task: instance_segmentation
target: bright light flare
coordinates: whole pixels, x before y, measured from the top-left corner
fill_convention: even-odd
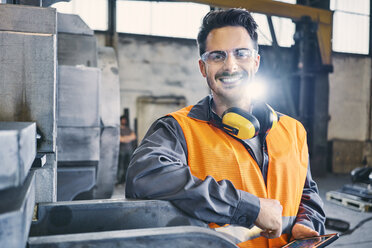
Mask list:
[[[264,100],[266,96],[266,93],[267,91],[265,82],[262,80],[256,80],[256,79],[248,85],[248,90],[251,97],[255,100]]]

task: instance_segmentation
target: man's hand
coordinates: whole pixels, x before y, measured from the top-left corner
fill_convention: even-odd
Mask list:
[[[280,236],[282,231],[282,211],[283,209],[279,201],[271,199],[259,198],[260,202],[260,211],[258,216],[254,224],[258,227],[262,229],[261,235],[267,238],[271,239],[276,238]]]
[[[319,236],[319,233],[312,229],[304,225],[297,223],[297,225],[296,223],[292,229],[292,237],[295,239],[300,239],[310,237]]]

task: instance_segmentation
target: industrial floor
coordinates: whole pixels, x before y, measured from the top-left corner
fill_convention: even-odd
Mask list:
[[[315,180],[318,184],[320,194],[324,202],[324,207],[327,217],[332,218],[340,219],[346,221],[350,223],[350,229],[352,230],[356,228],[351,234],[341,235],[339,239],[327,247],[339,247],[368,248],[372,248],[372,212],[361,212],[350,209],[333,203],[326,200],[326,192],[339,189],[345,184],[351,184],[350,176],[346,175],[336,175],[330,174],[325,177],[319,178],[315,178]],[[333,233],[338,231],[331,230],[327,230],[327,233]],[[367,220],[364,224],[364,220]]]
[[[333,247],[372,248],[372,212],[365,213],[353,210],[347,208],[333,203],[326,200],[326,192],[339,189],[345,184],[350,184],[351,182],[349,175],[338,175],[328,174],[327,176],[319,178],[314,178],[318,185],[321,196],[324,202],[324,207],[327,217],[339,219],[349,222],[351,231],[355,228],[357,228],[349,234],[345,235],[341,235],[339,239],[327,247]],[[115,188],[114,193],[112,198],[124,198],[124,185],[117,185]],[[327,229],[326,233],[334,233],[338,231]],[[362,221],[367,220],[366,223]]]

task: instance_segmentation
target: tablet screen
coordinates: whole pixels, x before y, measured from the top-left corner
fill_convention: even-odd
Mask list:
[[[338,234],[331,234],[327,235],[323,235],[316,237],[308,238],[297,240],[295,240],[288,244],[282,247],[283,248],[305,248],[320,247],[324,247],[329,244],[331,243],[338,238]]]

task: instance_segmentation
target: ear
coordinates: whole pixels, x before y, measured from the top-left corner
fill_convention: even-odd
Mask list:
[[[255,60],[255,72],[256,74],[258,70],[260,65],[260,56],[258,53],[257,56]]]
[[[206,70],[206,66],[204,62],[200,59],[199,60],[199,67],[200,71],[204,78],[205,77],[207,76]]]

